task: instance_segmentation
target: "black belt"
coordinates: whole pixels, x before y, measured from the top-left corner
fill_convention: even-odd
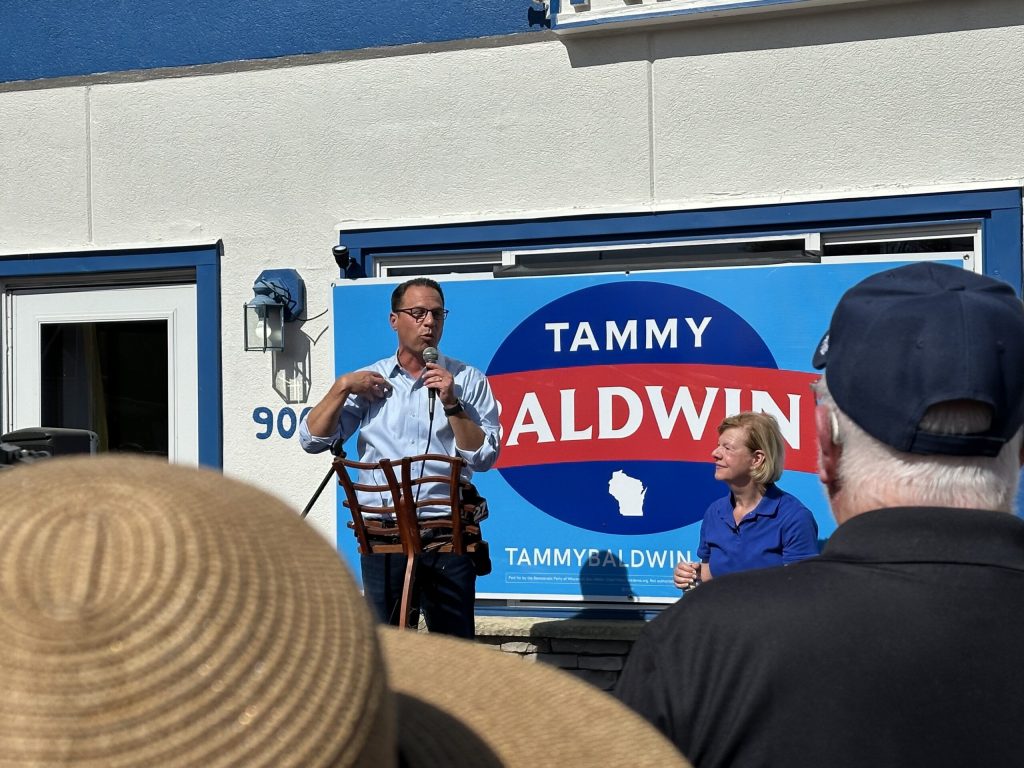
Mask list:
[[[420,528],[420,535],[421,541],[424,545],[439,538],[450,537],[454,534],[452,528],[449,527],[445,528]],[[383,527],[394,530],[394,534],[367,534],[370,541],[382,543],[400,543],[400,538],[396,524],[384,524]]]

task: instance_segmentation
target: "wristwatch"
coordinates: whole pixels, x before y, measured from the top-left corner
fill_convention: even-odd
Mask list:
[[[446,417],[450,417],[458,414],[464,411],[464,406],[461,400],[457,400],[455,404],[451,406],[444,406],[443,410]]]

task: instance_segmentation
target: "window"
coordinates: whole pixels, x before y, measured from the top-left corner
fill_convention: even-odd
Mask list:
[[[501,263],[501,253],[497,251],[475,253],[416,253],[396,254],[378,257],[374,261],[374,277],[396,277],[475,273],[488,273]]]
[[[596,246],[577,248],[548,248],[506,252],[502,267],[494,271],[497,277],[532,275],[575,274],[593,272],[637,271],[710,267],[760,265],[820,261],[816,253],[818,236],[805,234],[780,238],[722,239]]]
[[[472,252],[458,251],[426,253],[411,251],[374,257],[374,277],[403,277],[454,274],[492,274],[496,277],[507,277],[682,269],[874,260],[896,257],[946,258],[956,253],[969,269],[979,269],[982,225],[976,221],[929,226],[902,226],[828,230],[788,234],[780,237],[712,238],[554,247],[546,246]]]
[[[823,237],[822,262],[834,262],[846,260],[861,260],[872,257],[889,257],[896,256],[912,258],[916,255],[923,257],[945,257],[956,253],[965,261],[965,268],[979,270],[978,255],[981,249],[981,225],[976,222],[965,223],[931,227],[876,229],[831,233]]]

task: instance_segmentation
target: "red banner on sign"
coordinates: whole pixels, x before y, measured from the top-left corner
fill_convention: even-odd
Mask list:
[[[769,412],[778,419],[787,447],[785,467],[796,471],[815,472],[817,458],[814,437],[814,399],[809,386],[819,376],[805,372],[738,366],[675,364],[640,364],[632,365],[604,365],[537,370],[489,376],[490,385],[501,406],[503,445],[497,467],[502,468],[557,463],[626,460],[706,462],[717,443],[717,425],[728,415],[749,410]]]

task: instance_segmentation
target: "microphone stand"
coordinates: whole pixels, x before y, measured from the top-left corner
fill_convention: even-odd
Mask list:
[[[334,473],[333,460],[331,466],[322,480],[319,486],[302,511],[300,515],[300,519],[304,519],[307,515],[327,485]],[[342,448],[342,439],[340,436],[331,447],[330,452],[332,456],[344,458],[345,454]]]

